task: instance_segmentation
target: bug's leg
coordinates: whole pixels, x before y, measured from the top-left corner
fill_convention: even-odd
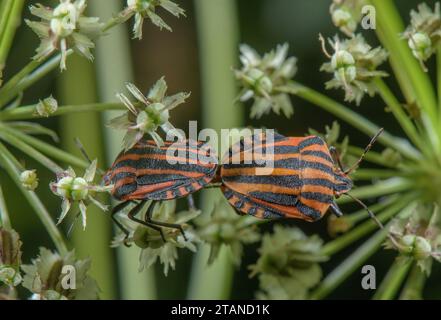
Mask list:
[[[155,220],[152,219],[153,215],[154,208],[156,207],[157,201],[152,201],[147,211],[146,217],[145,218],[147,223],[149,223],[155,225],[170,228],[177,229],[179,230],[186,241],[188,240],[182,227],[182,225],[178,224],[168,223]],[[160,205],[160,200],[159,203]]]
[[[146,201],[144,200],[143,200],[132,209],[131,210],[128,214],[129,219],[143,225],[153,229],[159,232],[163,241],[166,242],[163,232],[162,228],[156,225],[146,221],[141,220],[135,217],[144,206],[144,205]]]
[[[343,215],[343,214],[339,207],[335,201],[333,201],[330,206],[330,208],[333,214],[334,214],[338,217],[344,216]]]
[[[337,149],[333,146],[332,145],[329,149],[331,156],[334,162],[339,168],[343,173],[345,171],[342,164],[340,155]]]
[[[133,202],[131,201],[127,201],[119,204],[113,208],[111,214],[111,218],[113,221],[117,226],[126,236],[124,241],[124,245],[127,247],[131,247],[130,246],[127,242],[130,232],[120,223],[116,217],[116,214],[125,208],[130,204]]]

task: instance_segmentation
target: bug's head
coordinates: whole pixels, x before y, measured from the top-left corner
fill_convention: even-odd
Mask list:
[[[335,182],[334,187],[334,193],[337,198],[343,194],[348,192],[352,189],[353,185],[353,183],[349,176],[338,168],[335,168],[334,171]]]

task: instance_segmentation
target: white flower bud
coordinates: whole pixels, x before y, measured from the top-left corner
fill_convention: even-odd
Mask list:
[[[413,35],[411,35],[408,41],[408,44],[413,54],[417,59],[424,60],[428,59],[430,57],[432,49],[432,43],[430,38],[426,33],[418,32]]]
[[[336,9],[336,10],[332,12],[332,20],[335,26],[338,27],[347,26],[350,22],[352,19],[351,13],[346,10],[342,9]]]
[[[33,191],[34,190],[38,187],[38,179],[37,175],[36,170],[24,170],[20,175],[20,179],[23,186],[24,187],[29,190]]]

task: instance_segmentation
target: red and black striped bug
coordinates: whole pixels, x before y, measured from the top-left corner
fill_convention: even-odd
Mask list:
[[[348,175],[357,168],[359,164],[383,130],[381,129],[370,141],[359,160],[347,170],[343,169],[339,156],[335,148],[328,148],[323,139],[317,136],[299,137],[286,137],[276,133],[271,142],[266,142],[266,135],[255,136],[243,139],[237,144],[230,148],[229,152],[223,160],[220,172],[222,183],[221,189],[231,205],[240,213],[268,219],[275,218],[297,218],[308,221],[315,221],[323,217],[329,209],[338,216],[343,215],[334,199],[347,194],[366,209],[371,217],[382,227],[381,222],[377,220],[371,211],[359,200],[353,197],[348,193],[353,187],[352,181]],[[253,161],[249,164],[245,164],[242,160],[247,158],[246,152],[252,152],[254,159],[267,151],[269,147],[273,148],[274,160],[271,174],[265,175],[256,175],[255,170],[264,166]],[[233,156],[238,156],[236,152],[240,153],[239,158],[240,162],[236,164],[232,161]]]
[[[159,231],[163,240],[165,240],[161,227],[165,227],[179,229],[185,239],[185,234],[181,225],[152,220],[153,209],[156,203],[165,200],[175,199],[188,196],[204,187],[215,177],[218,166],[217,158],[210,154],[211,150],[202,142],[198,141],[186,140],[175,142],[165,142],[164,146],[158,147],[154,141],[143,139],[130,149],[119,154],[111,167],[103,178],[105,185],[113,184],[112,194],[115,199],[123,201],[112,210],[111,218],[128,237],[128,232],[116,218],[116,214],[131,203],[138,203],[128,212],[128,217],[134,221]],[[149,207],[144,220],[135,218],[148,200],[153,201]]]

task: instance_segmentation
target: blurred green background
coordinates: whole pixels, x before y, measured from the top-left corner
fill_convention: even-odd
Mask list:
[[[301,1],[297,0],[178,0],[179,5],[185,9],[187,17],[178,19],[164,12],[160,14],[172,28],[173,32],[161,31],[148,22],[144,23],[144,37],[142,41],[130,40],[132,21],[110,32],[98,45],[94,63],[75,57],[69,57],[67,71],[60,74],[57,70],[26,92],[23,104],[32,104],[52,94],[62,104],[78,104],[90,102],[115,100],[115,92],[123,90],[125,81],[133,81],[145,92],[160,76],[165,76],[170,92],[191,91],[189,102],[172,112],[172,124],[187,131],[189,120],[198,120],[200,129],[207,126],[216,128],[239,125],[275,128],[284,135],[304,135],[309,128],[321,130],[335,119],[331,115],[298,99],[293,99],[295,113],[292,120],[272,114],[257,120],[249,119],[249,106],[232,105],[234,94],[232,67],[238,66],[238,43],[247,43],[263,54],[280,43],[289,42],[290,54],[298,57],[298,72],[295,79],[322,92],[329,75],[318,70],[326,59],[321,51],[318,34],[331,37],[338,31],[332,24],[329,13],[330,0]],[[192,270],[193,255],[187,251],[180,251],[176,269],[165,278],[159,265],[154,271],[137,275],[137,249],[109,249],[112,229],[109,217],[99,210],[90,210],[88,228],[84,232],[77,226],[70,241],[80,257],[92,256],[94,277],[98,279],[104,298],[186,298]],[[108,166],[119,147],[119,137],[104,128],[109,115],[89,113],[65,116],[40,121],[60,134],[61,144],[71,152],[80,155],[73,143],[73,138],[79,136],[90,155],[99,158],[102,167]],[[41,223],[4,172],[0,171],[0,177],[10,209],[13,226],[20,234],[24,243],[24,260],[27,264],[36,255],[38,246],[54,248]],[[38,44],[38,39],[26,25],[22,24],[17,33],[4,76],[10,76],[28,62]],[[257,261],[257,245],[246,248],[241,269],[234,270],[230,298],[253,298],[258,284],[256,279],[249,279],[246,266]],[[365,98],[360,107],[352,107],[396,135],[402,134],[392,116],[385,114],[383,102],[378,98]],[[45,169],[15,150],[27,167],[39,169],[40,185],[38,192],[55,219],[59,214],[60,200],[49,191],[48,184],[54,177]],[[355,273],[329,297],[332,298],[368,298],[372,293],[361,289],[361,273]],[[123,0],[90,0],[89,5],[90,14],[106,18],[123,7]],[[383,276],[396,254],[383,250],[367,262],[376,267],[378,276]],[[426,298],[441,298],[441,267],[434,265],[431,281],[426,284]],[[283,222],[300,226],[307,234],[318,233],[327,240],[326,220],[314,224],[298,221]],[[349,136],[352,144],[364,147],[368,138],[342,122],[342,133]],[[415,8],[420,1],[395,1],[406,23],[410,9]],[[356,243],[322,266],[325,273],[331,269],[360,243]],[[373,31],[363,31],[371,45],[378,44]],[[343,101],[343,91],[327,91],[326,94]],[[391,87],[397,89],[396,82],[388,80]],[[262,227],[262,232],[272,228],[269,224]],[[426,1],[432,8],[435,1]],[[30,17],[26,7],[23,15]],[[183,199],[178,205],[185,207]],[[47,5],[52,1],[40,1]]]

